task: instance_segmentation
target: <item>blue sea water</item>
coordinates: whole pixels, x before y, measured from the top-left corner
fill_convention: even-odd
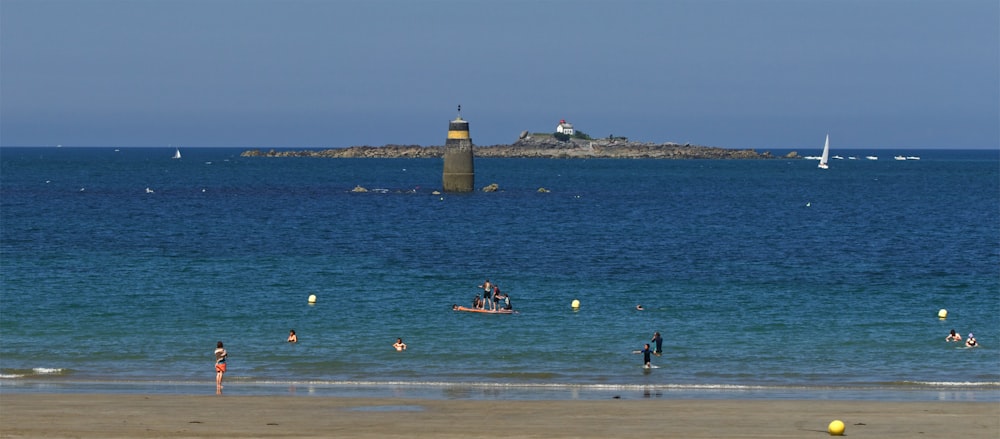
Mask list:
[[[0,392],[49,391],[214,392],[213,348],[220,339],[229,351],[226,393],[413,395],[449,398],[599,398],[615,396],[1000,400],[1000,159],[997,151],[920,151],[923,160],[894,161],[886,150],[881,161],[835,160],[825,172],[809,160],[720,161],[694,160],[476,159],[476,187],[498,183],[496,193],[440,194],[441,160],[421,159],[242,158],[239,149],[185,148],[183,159],[171,159],[172,148],[0,148]],[[486,277],[511,296],[516,316],[452,312],[451,304],[469,305]],[[646,371],[638,351],[656,330],[663,334],[665,353]],[[952,327],[964,336],[973,331],[983,347],[969,350],[943,340]],[[410,346],[404,353],[391,349],[398,336]],[[284,342],[290,328],[299,333],[298,345]]]

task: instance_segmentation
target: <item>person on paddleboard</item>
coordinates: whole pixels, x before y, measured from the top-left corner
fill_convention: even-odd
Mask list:
[[[486,279],[483,284],[478,287],[483,289],[483,302],[481,308],[485,309],[486,303],[490,301],[489,299],[493,289],[493,286],[489,280],[490,279]]]
[[[493,287],[492,302],[492,309],[497,310],[499,309],[499,302],[502,297],[501,292],[498,286],[494,285]]]

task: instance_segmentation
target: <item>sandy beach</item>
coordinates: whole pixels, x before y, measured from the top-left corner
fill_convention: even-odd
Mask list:
[[[412,437],[419,438],[462,437],[574,437],[803,438],[828,436],[827,425],[836,418],[846,423],[846,436],[858,438],[1000,438],[1000,402],[889,402],[809,400],[590,400],[538,401],[256,396],[93,394],[5,394],[0,397],[0,438],[127,438],[274,437]]]

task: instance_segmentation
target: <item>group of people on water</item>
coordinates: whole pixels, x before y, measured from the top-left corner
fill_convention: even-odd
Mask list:
[[[955,329],[951,329],[950,334],[945,338],[946,342],[953,342],[951,341],[959,342],[963,341],[961,335],[957,333]],[[979,346],[978,342],[975,338],[973,333],[969,333],[967,338],[965,342],[965,346],[971,348],[977,347]]]
[[[483,289],[482,295],[477,294],[473,300],[472,307],[478,309],[488,309],[492,311],[507,310],[512,310],[512,307],[509,295],[501,292],[498,286],[490,282],[487,278],[483,284],[477,287]]]

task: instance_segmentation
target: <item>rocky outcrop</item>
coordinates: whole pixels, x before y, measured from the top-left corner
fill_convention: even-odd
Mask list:
[[[279,151],[274,149],[264,152],[258,149],[244,151],[240,156],[247,157],[306,157],[329,158],[438,158],[443,156],[443,146],[395,145],[387,145],[383,146],[354,146],[346,148],[338,148],[318,150]]]
[[[567,141],[560,141],[550,136],[533,136],[522,133],[521,138],[511,145],[474,146],[474,155],[478,157],[499,158],[601,158],[634,159],[644,158],[657,159],[765,159],[776,158],[769,152],[759,153],[752,149],[732,149],[685,144],[669,143],[632,142],[621,139],[599,139],[591,140],[571,139]],[[386,145],[381,147],[365,146],[317,150],[279,151],[272,149],[266,152],[257,149],[245,151],[240,156],[247,157],[310,157],[333,158],[439,158],[443,156],[444,146]],[[785,157],[795,157],[795,152]]]

